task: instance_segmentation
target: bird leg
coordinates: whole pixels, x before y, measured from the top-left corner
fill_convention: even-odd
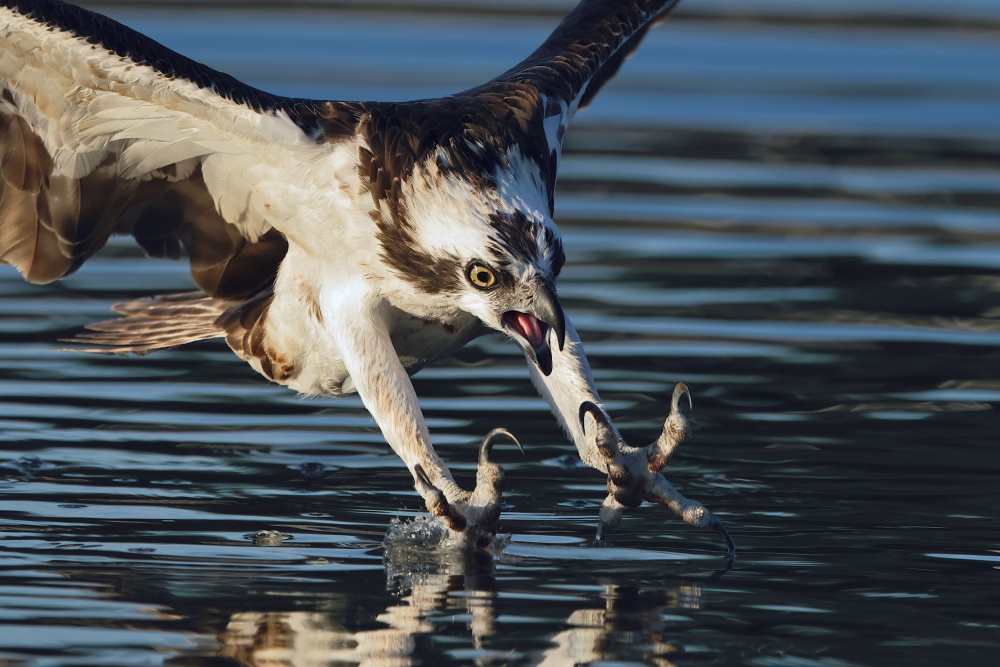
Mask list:
[[[607,531],[619,527],[624,509],[638,506],[644,501],[665,505],[671,509],[687,523],[698,528],[710,527],[720,535],[726,544],[729,558],[735,556],[735,545],[723,526],[701,503],[686,498],[673,488],[660,472],[666,465],[672,453],[688,433],[687,421],[680,409],[680,399],[686,395],[691,405],[691,395],[686,385],[680,382],[674,389],[670,412],[658,439],[645,448],[633,448],[625,444],[612,426],[603,410],[591,401],[585,401],[580,407],[580,424],[584,431],[593,434],[595,446],[606,471],[608,494],[600,510],[600,522],[595,540],[601,545],[605,543]]]
[[[448,468],[434,449],[415,391],[392,343],[387,322],[388,306],[376,296],[367,295],[364,284],[355,290],[332,291],[322,306],[324,312],[338,313],[339,319],[330,318],[327,330],[361,399],[378,424],[387,442],[411,472],[415,486],[432,514],[442,518],[451,530],[461,535],[461,541],[481,546],[493,538],[500,507],[503,473],[499,466],[490,460],[490,450],[499,439],[514,437],[502,429],[491,431],[481,443],[476,490],[466,491],[457,484]]]
[[[644,448],[634,448],[627,445],[601,407],[591,370],[578,335],[570,320],[565,318],[565,345],[556,347],[550,337],[549,343],[553,356],[551,367],[546,375],[535,363],[529,363],[533,381],[575,443],[581,460],[589,466],[605,473],[608,479],[608,495],[601,508],[597,542],[603,545],[608,530],[617,527],[626,508],[638,506],[645,501],[669,506],[688,523],[698,527],[711,527],[724,539],[731,558],[735,551],[732,540],[718,521],[699,503],[684,498],[667,481],[660,472],[666,465],[672,453],[688,434],[687,420],[681,409],[681,402],[686,396],[690,407],[692,394],[682,382],[675,387],[671,402],[671,409],[661,433],[655,442]]]
[[[502,468],[491,460],[490,456],[495,443],[504,438],[511,440],[523,454],[523,448],[517,439],[506,429],[496,427],[486,435],[480,444],[476,488],[470,492],[462,492],[458,498],[450,502],[444,493],[434,485],[420,464],[414,467],[415,486],[424,499],[430,513],[443,519],[451,529],[464,535],[466,541],[476,546],[483,547],[489,544],[496,532],[496,525],[499,518],[505,476]]]

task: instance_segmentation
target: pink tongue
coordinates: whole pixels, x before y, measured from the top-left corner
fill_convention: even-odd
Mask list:
[[[543,341],[543,336],[539,321],[537,318],[529,314],[518,312],[514,314],[514,320],[515,328],[519,334],[525,338],[534,349],[540,346]]]

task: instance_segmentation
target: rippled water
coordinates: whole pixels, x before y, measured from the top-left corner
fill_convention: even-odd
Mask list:
[[[653,506],[630,512],[606,549],[590,547],[604,480],[580,464],[530,384],[518,349],[501,339],[483,339],[414,378],[438,448],[465,482],[472,481],[476,441],[494,425],[515,430],[528,454],[498,448],[509,481],[503,527],[513,536],[500,557],[381,548],[392,518],[415,517],[422,507],[409,478],[357,400],[303,400],[263,381],[218,342],[129,359],[57,351],[60,339],[105,316],[114,300],[189,287],[184,265],[143,259],[127,243],[116,243],[72,278],[50,287],[26,286],[9,266],[0,275],[0,665],[89,665],[566,664],[993,665],[1000,655],[1000,453],[996,412],[1000,391],[1000,9],[996,2],[853,2],[688,0],[675,19],[657,30],[569,134],[556,211],[570,254],[559,292],[585,343],[602,392],[626,437],[640,445],[658,433],[673,383],[684,380],[695,393],[695,433],[667,469],[676,487],[710,507],[728,527],[741,551],[727,572],[718,539]],[[568,4],[384,3],[385,11],[300,2],[301,11],[248,10],[234,1],[212,11],[145,8],[118,2],[109,12],[178,50],[274,92],[327,98],[400,99],[437,95],[474,85],[509,67],[541,41]]]

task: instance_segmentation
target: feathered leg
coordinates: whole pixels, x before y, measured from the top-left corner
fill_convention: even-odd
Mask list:
[[[407,466],[414,478],[416,488],[431,513],[444,519],[452,529],[463,534],[469,544],[479,546],[488,543],[495,534],[503,486],[503,471],[488,457],[493,445],[500,437],[511,436],[503,430],[491,432],[481,445],[476,488],[470,493],[457,485],[450,471],[435,451],[412,384],[393,347],[380,304],[371,307],[363,299],[351,300],[349,293],[340,293],[341,301],[324,303],[325,311],[338,314],[337,324],[328,328],[337,345],[358,394],[379,425],[387,442]]]

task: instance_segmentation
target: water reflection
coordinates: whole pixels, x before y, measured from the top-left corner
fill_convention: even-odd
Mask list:
[[[232,614],[219,638],[223,648],[217,653],[248,667],[308,667],[343,662],[375,667],[400,667],[422,664],[435,664],[434,653],[427,649],[431,637],[446,634],[454,646],[449,656],[480,666],[511,662],[556,667],[629,657],[662,667],[676,664],[671,660],[684,653],[684,647],[671,639],[671,629],[690,620],[679,612],[700,609],[703,587],[715,585],[725,573],[725,569],[703,578],[680,578],[647,588],[635,585],[629,577],[603,577],[583,594],[562,597],[576,600],[574,609],[557,624],[566,628],[531,641],[542,646],[509,648],[493,641],[505,624],[509,635],[511,628],[530,620],[502,613],[503,585],[498,583],[496,569],[507,557],[487,553],[388,545],[386,553],[386,586],[393,600],[375,619],[380,627],[350,630],[342,621],[342,614],[318,611],[243,611]]]
[[[420,628],[418,620],[408,619],[401,628],[390,627],[384,630],[352,632],[334,622],[330,615],[319,612],[290,612],[241,612],[233,615],[220,639],[225,647],[217,655],[235,660],[238,664],[250,667],[308,667],[336,662],[355,663],[377,667],[393,667],[420,664],[413,655],[416,649],[416,633],[428,633],[433,627]]]
[[[614,659],[625,654],[640,653],[643,662],[661,667],[672,667],[674,659],[684,653],[684,647],[670,640],[670,628],[678,618],[669,611],[699,609],[703,584],[689,580],[662,590],[645,591],[629,583],[607,582],[601,596],[605,603],[603,607],[577,609],[565,621],[572,627],[553,636],[554,647],[543,652],[542,659],[538,664],[550,667],[581,664]]]

